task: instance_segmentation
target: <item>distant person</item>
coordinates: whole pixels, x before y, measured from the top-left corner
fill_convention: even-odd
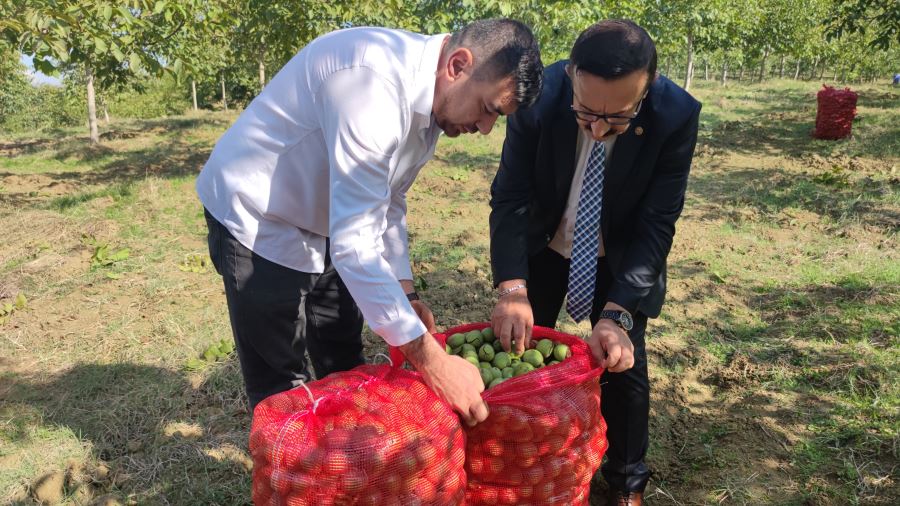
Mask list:
[[[900,73],[895,73],[893,77],[892,85],[896,86],[900,85]]]
[[[312,378],[304,355],[308,350],[317,378],[363,364],[361,332],[363,320],[390,345],[399,346],[427,383],[471,425],[487,418],[488,410],[479,393],[484,389],[477,368],[460,358],[448,355],[432,336],[436,328],[432,312],[415,292],[408,251],[405,195],[423,165],[432,158],[439,134],[489,133],[498,117],[534,103],[541,89],[542,66],[533,33],[520,22],[504,19],[475,21],[451,35],[430,36],[382,28],[356,28],[337,31],[315,39],[290,60],[219,139],[195,185],[206,211],[210,256],[223,279],[232,329],[251,408],[270,395],[292,388]]]
[[[520,352],[530,337],[533,324],[555,328],[564,299],[566,310],[576,322],[589,318],[593,330],[588,342],[596,358],[607,370],[602,378],[602,413],[608,425],[607,460],[600,469],[609,487],[611,504],[638,506],[651,473],[643,461],[648,447],[649,385],[645,344],[647,319],[659,316],[666,289],[666,262],[683,204],[696,141],[701,104],[667,78],[657,75],[657,52],[646,30],[627,20],[607,20],[587,28],[576,40],[568,61],[560,61],[545,69],[543,93],[535,106],[510,116],[499,168],[491,188],[490,249],[494,282],[499,291],[491,325],[506,348],[513,338]]]

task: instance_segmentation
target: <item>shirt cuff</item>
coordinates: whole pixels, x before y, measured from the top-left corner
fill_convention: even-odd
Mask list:
[[[409,259],[406,255],[402,257],[388,258],[391,269],[397,280],[401,280],[405,279],[414,280]]]
[[[374,332],[380,336],[391,346],[398,347],[408,343],[416,339],[426,333],[427,329],[418,316],[414,311],[403,311],[399,317],[383,325],[376,327],[371,327]]]

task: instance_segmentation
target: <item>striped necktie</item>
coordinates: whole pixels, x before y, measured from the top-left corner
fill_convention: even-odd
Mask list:
[[[605,163],[605,142],[595,141],[588,160],[578,204],[574,232],[570,267],[566,310],[577,323],[589,316],[592,309],[595,285],[599,246],[603,183],[603,174]]]

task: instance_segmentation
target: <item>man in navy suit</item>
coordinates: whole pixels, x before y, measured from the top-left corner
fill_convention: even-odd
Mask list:
[[[685,198],[685,190],[697,137],[700,103],[668,79],[656,74],[656,48],[646,31],[629,20],[607,20],[589,27],[576,40],[569,59],[545,68],[543,93],[535,106],[510,116],[499,169],[492,186],[490,225],[492,270],[499,297],[492,315],[492,326],[506,349],[524,350],[534,325],[554,327],[565,299],[567,312],[577,321],[589,318],[593,329],[587,343],[605,370],[602,382],[602,411],[608,426],[609,449],[602,470],[615,505],[639,505],[650,474],[644,460],[648,444],[649,386],[644,336],[648,318],[658,317],[665,296],[667,258]]]

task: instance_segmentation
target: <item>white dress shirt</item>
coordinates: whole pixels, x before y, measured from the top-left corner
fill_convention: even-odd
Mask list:
[[[197,180],[196,189],[205,208],[245,246],[264,258],[295,270],[310,273],[323,273],[326,238],[330,238],[330,253],[334,265],[373,331],[394,346],[402,345],[427,332],[406,298],[398,279],[412,279],[408,250],[405,195],[422,166],[432,157],[440,131],[432,117],[435,74],[445,35],[429,36],[381,28],[353,28],[330,33],[311,42],[281,69],[219,140]]]
[[[565,211],[556,232],[548,246],[565,258],[571,258],[578,205],[588,159],[595,142],[590,133],[583,128],[579,128],[579,135],[576,142],[576,169],[572,181]],[[605,164],[604,171],[608,168],[615,142],[616,135],[604,140],[605,146]],[[598,257],[605,256],[602,234],[599,239],[599,246]]]

